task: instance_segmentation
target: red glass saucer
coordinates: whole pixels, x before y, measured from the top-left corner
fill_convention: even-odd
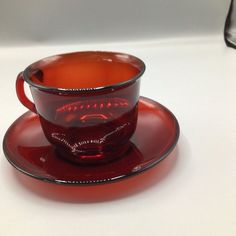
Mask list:
[[[18,170],[32,177],[48,182],[60,184],[83,185],[100,184],[120,180],[127,177],[138,174],[160,162],[172,151],[176,144],[179,136],[179,126],[175,117],[167,108],[156,102],[147,98],[141,97],[139,101],[139,106],[138,121],[136,130],[130,141],[130,146],[128,151],[120,158],[112,162],[104,164],[91,166],[82,166],[70,163],[58,157],[54,149],[46,139],[41,128],[38,116],[30,111],[27,112],[17,119],[10,127],[6,133],[4,138],[3,145],[4,152],[9,162]]]

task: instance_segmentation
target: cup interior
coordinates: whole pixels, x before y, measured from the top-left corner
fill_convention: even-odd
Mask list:
[[[126,54],[110,52],[89,51],[87,52],[79,52],[59,55],[46,58],[34,63],[27,68],[24,75],[29,83],[34,86],[38,86],[45,88],[79,89],[98,88],[122,84],[139,78],[144,71],[145,67],[143,62],[139,59],[133,56]]]

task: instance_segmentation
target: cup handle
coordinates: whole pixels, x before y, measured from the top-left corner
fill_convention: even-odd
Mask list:
[[[23,72],[20,72],[18,76],[17,75],[16,84],[16,90],[17,96],[21,103],[26,107],[33,112],[37,114],[36,108],[34,103],[29,100],[25,94],[24,85]]]

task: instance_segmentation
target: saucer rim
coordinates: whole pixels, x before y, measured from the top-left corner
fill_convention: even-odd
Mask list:
[[[174,140],[169,149],[159,158],[157,160],[147,164],[137,171],[131,172],[125,175],[122,175],[111,178],[109,178],[102,180],[90,180],[86,181],[68,180],[52,179],[33,174],[23,169],[17,165],[17,163],[12,161],[9,156],[6,146],[6,138],[8,133],[11,129],[22,117],[27,115],[28,114],[34,114],[33,112],[29,111],[28,111],[24,113],[20,116],[10,125],[5,134],[3,140],[2,146],[4,154],[9,163],[17,170],[22,173],[28,176],[33,178],[47,183],[60,185],[79,186],[91,186],[104,184],[108,184],[124,180],[131,177],[141,174],[145,171],[146,171],[158,164],[166,158],[175,148],[178,142],[180,134],[180,128],[179,123],[175,115],[168,108],[156,101],[146,97],[142,96],[140,96],[138,101],[142,100],[149,103],[154,103],[163,108],[170,114],[173,119],[175,123],[175,136]],[[114,162],[116,161],[115,159]]]

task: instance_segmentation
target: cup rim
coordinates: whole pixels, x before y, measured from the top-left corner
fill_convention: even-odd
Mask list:
[[[146,67],[145,63],[139,58],[130,54],[118,52],[108,51],[75,51],[77,52],[72,52],[54,55],[44,58],[41,59],[29,65],[23,72],[23,79],[31,86],[35,88],[37,88],[44,91],[58,93],[76,93],[81,92],[85,93],[96,92],[100,91],[118,89],[132,84],[142,76],[145,71]],[[128,80],[121,82],[105,86],[94,87],[88,88],[71,88],[49,87],[38,84],[33,82],[28,75],[29,75],[29,71],[31,70],[31,66],[44,60],[47,59],[55,57],[61,56],[65,57],[74,54],[79,54],[82,53],[99,53],[103,54],[119,55],[127,57],[139,63],[140,65],[140,72],[136,75],[132,77]]]

